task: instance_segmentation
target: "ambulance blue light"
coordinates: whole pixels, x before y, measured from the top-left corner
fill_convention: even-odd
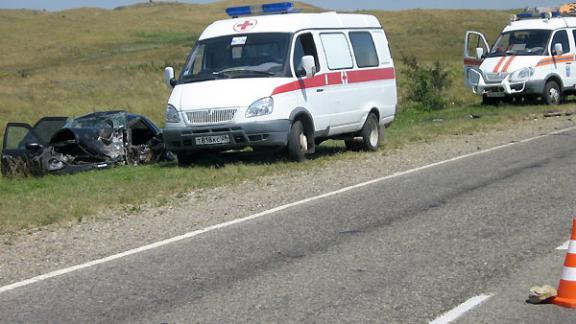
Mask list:
[[[262,12],[267,13],[287,13],[293,11],[294,7],[294,4],[290,2],[284,2],[280,3],[264,4],[262,6]]]
[[[562,14],[558,11],[554,11],[554,12],[545,13],[541,13],[541,18],[547,18],[547,14],[551,15],[550,16],[550,18],[554,18],[562,16],[560,15]]]
[[[516,15],[518,19],[525,19],[534,18],[534,17],[533,13],[529,12],[525,12],[527,13],[520,13]]]
[[[226,9],[226,13],[231,17],[236,17],[256,14],[265,13],[271,14],[272,13],[286,13],[295,12],[294,4],[291,2],[283,2],[279,3],[274,3],[266,4],[255,6],[248,6],[230,7]]]
[[[239,7],[231,7],[226,9],[226,13],[231,17],[237,17],[241,16],[248,15],[252,14],[251,7],[249,6],[241,6]]]

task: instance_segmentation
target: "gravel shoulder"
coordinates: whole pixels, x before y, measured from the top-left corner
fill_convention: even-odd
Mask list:
[[[160,207],[147,206],[136,212],[114,209],[96,217],[86,218],[80,223],[59,224],[17,233],[0,235],[0,286],[66,267],[100,258],[216,224],[240,218],[278,206],[377,178],[466,154],[567,128],[576,126],[571,117],[564,116],[551,118],[531,118],[523,121],[498,124],[488,132],[440,137],[432,142],[415,143],[394,151],[372,153],[361,153],[357,158],[338,161],[325,168],[315,168],[305,171],[291,171],[281,176],[265,177],[235,185],[192,192],[184,197],[177,198],[168,205]]]

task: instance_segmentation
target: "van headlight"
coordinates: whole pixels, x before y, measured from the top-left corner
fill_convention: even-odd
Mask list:
[[[511,74],[509,80],[509,81],[514,83],[519,82],[525,82],[527,81],[533,76],[534,72],[534,68],[530,67],[528,67],[516,71]]]
[[[168,123],[180,123],[181,121],[180,115],[176,108],[173,106],[169,104],[166,109],[165,117],[165,121]]]
[[[481,76],[481,72],[473,68],[470,68],[466,70],[466,77],[468,81],[469,84],[473,86],[478,86],[480,82]]]
[[[246,116],[247,118],[259,116],[268,115],[272,113],[273,111],[274,101],[272,97],[267,97],[258,100],[250,105],[247,110],[246,112]]]

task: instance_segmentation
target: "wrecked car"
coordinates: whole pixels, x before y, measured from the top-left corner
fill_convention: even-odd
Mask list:
[[[172,154],[167,152],[163,143],[161,130],[152,122],[144,116],[123,111],[106,111],[92,113],[73,119],[65,117],[46,117],[41,119],[33,126],[23,123],[8,123],[4,134],[1,164],[1,171],[3,176],[8,177],[17,175],[32,176],[40,176],[48,174],[66,174],[89,170],[106,168],[117,165],[135,165],[151,163],[173,159]]]

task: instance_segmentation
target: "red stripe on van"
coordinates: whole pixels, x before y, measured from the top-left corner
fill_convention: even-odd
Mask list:
[[[367,70],[351,71],[347,72],[348,78],[348,83],[356,83],[374,81],[395,79],[395,69],[390,68],[388,69],[381,69]]]
[[[508,61],[504,66],[505,67],[503,67],[501,72],[508,72],[508,70],[512,62],[516,57],[515,56],[511,56],[511,57]]]
[[[503,56],[499,61],[493,70],[493,73],[495,73],[499,72],[499,70],[501,66],[506,58],[506,56]]]
[[[300,90],[321,87],[325,86],[342,84],[342,71],[318,75],[311,78],[294,81],[280,86],[274,89],[272,95],[275,95]],[[382,69],[361,70],[355,71],[346,71],[348,84],[365,82],[395,79],[395,68],[384,68]]]

